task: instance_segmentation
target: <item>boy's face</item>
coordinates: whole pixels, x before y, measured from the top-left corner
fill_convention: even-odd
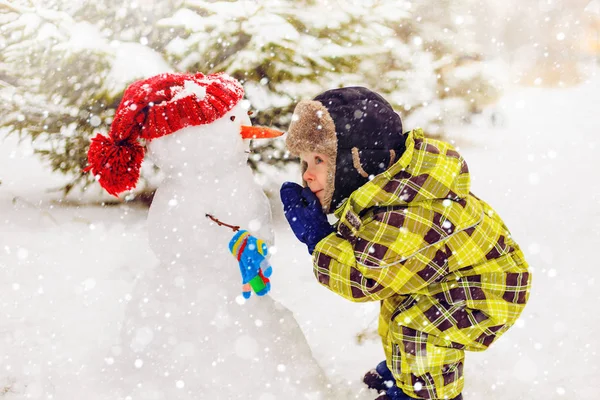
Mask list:
[[[322,206],[323,204],[323,197],[325,193],[327,178],[327,173],[330,161],[326,155],[319,153],[311,152],[301,153],[300,158],[307,164],[307,168],[303,175],[303,178],[307,183],[309,187],[319,200]]]

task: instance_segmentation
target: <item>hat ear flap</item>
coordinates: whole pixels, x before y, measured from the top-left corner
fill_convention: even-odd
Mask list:
[[[374,176],[379,174],[390,168],[397,160],[396,150],[370,149],[361,150],[356,147],[352,147],[352,152],[353,166],[361,176],[367,178],[372,175]]]

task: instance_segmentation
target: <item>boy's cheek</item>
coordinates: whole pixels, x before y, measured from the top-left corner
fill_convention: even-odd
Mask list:
[[[322,190],[320,191],[315,194],[322,206],[323,204],[323,196],[324,190]]]

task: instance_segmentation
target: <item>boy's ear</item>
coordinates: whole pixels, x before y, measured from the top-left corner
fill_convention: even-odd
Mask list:
[[[397,160],[397,156],[395,150],[383,150],[373,149],[360,150],[355,146],[352,150],[352,158],[354,167],[362,177],[368,178],[371,175],[377,175],[389,169]]]

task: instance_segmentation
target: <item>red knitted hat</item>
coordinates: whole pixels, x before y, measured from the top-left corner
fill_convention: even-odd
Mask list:
[[[165,73],[132,83],[125,91],[110,128],[108,137],[98,134],[92,139],[88,153],[88,166],[83,172],[92,171],[102,187],[115,196],[124,191],[134,188],[139,178],[141,165],[144,157],[144,148],[138,139],[151,140],[177,131],[186,127],[211,123],[228,112],[242,99],[244,92],[240,82],[224,73],[205,75],[201,73],[193,74]]]

